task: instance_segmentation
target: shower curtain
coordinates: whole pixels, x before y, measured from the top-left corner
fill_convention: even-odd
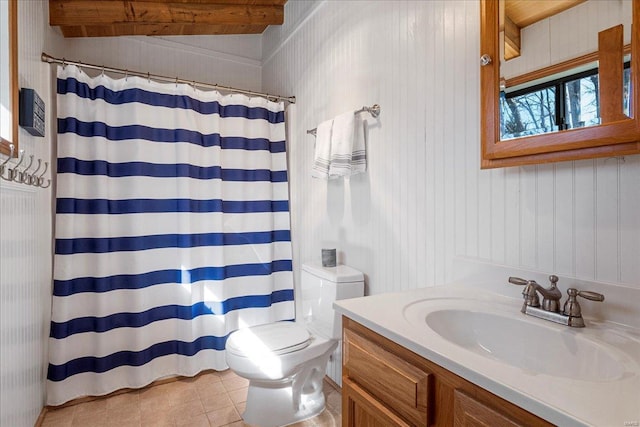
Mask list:
[[[261,98],[202,91],[185,84],[163,84],[132,76],[116,80],[104,75],[92,78],[75,66],[58,67],[58,164],[55,228],[54,276],[46,404],[57,405],[81,396],[106,394],[118,389],[142,387],[159,378],[171,375],[192,376],[205,369],[225,370],[224,342],[230,333],[240,327],[294,318],[292,262],[283,104]]]

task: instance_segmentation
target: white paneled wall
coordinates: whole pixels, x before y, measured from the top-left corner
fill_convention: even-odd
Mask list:
[[[371,294],[442,284],[453,277],[452,258],[465,256],[495,263],[640,288],[640,156],[490,170],[479,170],[479,3],[474,1],[433,1],[353,1],[287,2],[286,17],[296,17],[280,29],[267,29],[263,43],[263,91],[297,96],[289,146],[292,220],[296,272],[301,262],[319,258],[321,247],[338,247],[340,260],[366,273],[367,291]],[[383,107],[379,120],[368,117],[368,173],[346,181],[323,181],[310,178],[314,141],[305,131],[340,113],[377,102]]]
[[[51,196],[53,188],[37,189],[1,181],[0,186],[0,426],[33,427],[43,406],[45,389],[46,363],[46,346],[49,328],[51,292],[52,232]],[[33,1],[19,1],[18,5],[19,45],[19,87],[34,88],[46,104],[46,134],[44,138],[33,137],[23,130],[18,131],[20,147],[27,154],[51,163],[53,136],[51,85],[49,66],[40,62],[40,52],[56,42],[56,35],[48,30],[47,2]],[[51,166],[45,177],[51,179]]]
[[[63,52],[57,52],[57,56],[89,63],[167,76],[176,76],[183,79],[253,90],[261,90],[261,63],[259,56],[261,51],[259,36],[249,35],[245,37],[239,36],[223,36],[224,45],[216,38],[209,38],[197,37],[192,41],[187,37],[166,37],[162,38],[144,37],[122,37],[65,39]],[[121,74],[114,78],[123,78]]]

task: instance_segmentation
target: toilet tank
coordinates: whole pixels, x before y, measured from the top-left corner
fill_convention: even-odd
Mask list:
[[[301,278],[302,313],[297,316],[299,321],[304,322],[306,327],[313,333],[328,338],[341,339],[341,318],[333,308],[333,303],[338,300],[364,296],[364,277],[363,273],[345,265],[339,265],[335,267],[323,267],[320,263],[310,262],[302,265]]]

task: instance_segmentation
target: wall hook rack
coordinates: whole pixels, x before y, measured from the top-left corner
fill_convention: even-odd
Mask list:
[[[40,175],[37,175],[42,165],[42,159],[37,159],[37,166],[33,172],[29,172],[34,162],[34,155],[29,155],[29,162],[27,166],[22,169],[20,169],[25,157],[25,151],[20,149],[18,162],[13,167],[11,164],[15,148],[13,144],[10,144],[10,155],[0,165],[0,178],[5,181],[18,183],[39,188],[48,188],[51,184],[51,179],[46,179],[46,186],[44,176],[48,168],[48,162],[44,162],[45,165],[44,170]]]

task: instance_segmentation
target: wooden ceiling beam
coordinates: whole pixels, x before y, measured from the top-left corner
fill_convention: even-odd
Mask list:
[[[504,26],[504,42],[505,50],[504,55],[506,60],[512,59],[520,56],[521,42],[521,30],[508,16],[504,16],[505,21]]]
[[[262,26],[269,25],[281,25],[284,20],[284,6],[280,4],[250,4],[251,0],[243,4],[201,0],[197,2],[163,1],[107,0],[100,1],[90,0],[49,0],[49,19],[50,25],[61,26],[100,26],[129,23],[142,24],[180,24],[233,25]]]
[[[261,34],[265,29],[266,25],[214,25],[198,24],[194,25],[188,24],[131,24],[128,23],[99,26],[62,26],[61,29],[64,36],[68,38],[85,37],[137,36],[141,35],[150,36],[189,35],[215,35],[238,34]]]

